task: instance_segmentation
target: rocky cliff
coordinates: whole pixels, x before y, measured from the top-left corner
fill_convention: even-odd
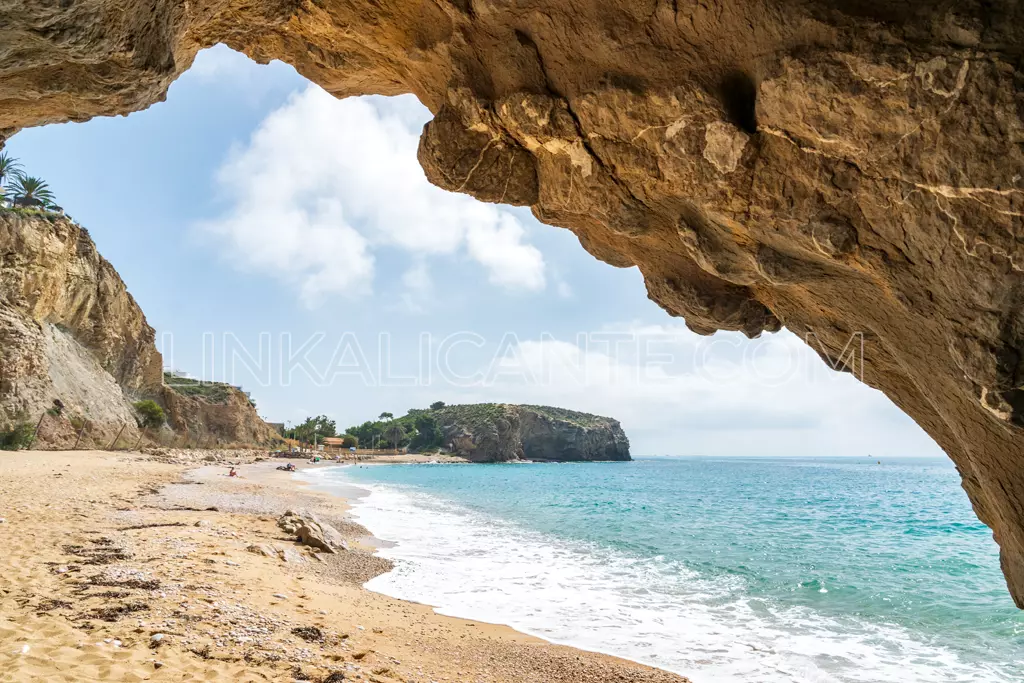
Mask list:
[[[181,395],[163,384],[162,359],[154,344],[155,333],[114,268],[99,254],[87,231],[66,218],[41,212],[0,210],[0,431],[25,421],[34,427],[41,418],[37,443],[53,447],[107,447],[120,434],[122,447],[138,443],[141,436],[133,402],[152,398],[166,407],[170,424],[180,435],[151,433],[147,438],[166,438],[172,442],[185,433],[195,443],[260,443],[272,441],[267,427],[240,391],[224,402],[212,404],[201,399]],[[60,413],[53,409],[55,398],[65,406]]]
[[[72,446],[82,425],[88,426],[82,444],[107,446],[120,431],[127,442],[135,442],[139,434],[131,402],[142,398],[158,396],[162,389],[162,360],[154,345],[154,332],[113,267],[98,253],[87,231],[70,221],[53,215],[0,210],[0,423],[7,425],[23,420],[35,423],[58,399],[67,407],[64,420],[50,414],[40,426],[40,442],[63,446]]]
[[[583,0],[569,4],[547,0],[423,0],[280,2],[265,0],[100,0],[70,3],[6,2],[0,44],[0,130],[127,112],[158,101],[200,48],[223,42],[261,62],[281,58],[335,95],[414,93],[436,114],[421,138],[420,161],[434,183],[490,201],[529,206],[540,220],[574,230],[588,252],[613,265],[640,267],[651,298],[700,333],[739,329],[750,336],[785,326],[808,339],[829,363],[882,390],[936,439],[955,461],[978,516],[994,530],[1010,591],[1024,607],[1024,279],[1024,3],[1014,0],[945,3],[862,0]]]
[[[434,412],[441,427],[445,442],[458,455],[477,462],[503,462],[525,459],[537,461],[587,461],[630,460],[629,442],[617,420],[579,412],[543,406],[498,404],[451,405]]]
[[[162,402],[167,415],[168,423],[178,435],[184,437],[187,443],[207,448],[219,445],[270,445],[281,441],[280,433],[261,419],[247,396],[237,388],[226,384],[210,382],[202,382],[175,377],[168,377],[167,384],[163,387]]]

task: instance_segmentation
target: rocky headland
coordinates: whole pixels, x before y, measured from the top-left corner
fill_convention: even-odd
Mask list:
[[[525,459],[536,461],[630,461],[629,442],[618,420],[580,412],[545,406],[500,404],[471,404],[446,406],[434,412],[450,451],[455,455],[476,462],[505,462]]]

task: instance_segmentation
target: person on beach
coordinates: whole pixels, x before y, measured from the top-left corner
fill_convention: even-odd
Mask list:
[[[238,475],[236,469],[232,466],[230,469],[228,477],[237,477]]]

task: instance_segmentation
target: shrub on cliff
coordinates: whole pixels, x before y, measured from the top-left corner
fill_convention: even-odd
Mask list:
[[[224,383],[203,381],[164,372],[164,384],[177,393],[189,397],[196,397],[212,404],[226,404],[230,398],[232,387]]]
[[[15,451],[30,448],[34,439],[34,428],[32,424],[28,423],[21,423],[13,426],[10,430],[4,431],[0,431],[0,450]]]
[[[142,426],[149,428],[158,428],[164,425],[165,419],[165,415],[163,410],[158,404],[151,400],[145,400],[134,403],[134,407],[141,417]]]

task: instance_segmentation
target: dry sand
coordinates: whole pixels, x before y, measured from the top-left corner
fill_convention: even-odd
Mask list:
[[[553,645],[504,627],[439,616],[426,606],[397,600],[362,589],[360,584],[391,566],[372,554],[374,542],[361,527],[346,520],[343,499],[307,490],[270,461],[239,467],[242,478],[228,479],[224,466],[195,469],[134,454],[77,451],[0,453],[0,603],[0,681],[316,681],[544,683],[684,683],[681,677],[611,657]],[[275,525],[276,517],[291,506],[309,509],[338,525],[351,550],[334,555],[315,555],[286,537]],[[246,550],[261,545],[272,557]]]

